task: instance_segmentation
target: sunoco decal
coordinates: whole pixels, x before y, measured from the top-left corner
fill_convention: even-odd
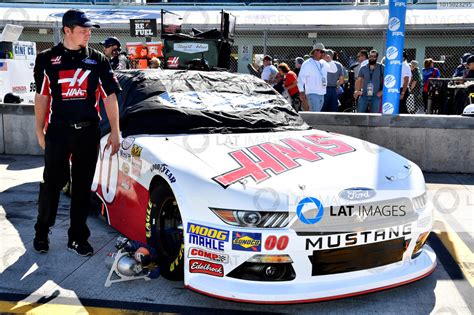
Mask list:
[[[229,231],[219,229],[196,224],[192,223],[188,223],[188,227],[187,231],[189,235],[189,243],[215,250],[224,251],[224,242],[228,242],[229,238]]]
[[[191,258],[196,258],[205,260],[213,262],[221,263],[225,264],[229,262],[229,255],[210,251],[205,249],[197,248],[190,248],[189,250],[188,257]]]
[[[272,177],[302,166],[296,161],[303,160],[313,162],[321,160],[328,156],[333,157],[347,153],[354,152],[356,149],[341,141],[333,138],[328,138],[327,135],[310,135],[304,136],[305,140],[294,138],[281,139],[282,144],[272,143],[268,142],[228,153],[236,162],[240,166],[235,169],[219,175],[212,179],[225,188],[239,181],[248,177],[252,178],[256,183],[260,183]]]
[[[255,233],[237,232],[233,232],[233,236],[232,247],[233,250],[247,251],[260,252],[261,250],[261,233]]]
[[[201,260],[193,259],[192,258],[189,262],[190,273],[201,273],[210,275],[215,276],[222,277],[224,276],[224,272],[222,264],[218,264]]]

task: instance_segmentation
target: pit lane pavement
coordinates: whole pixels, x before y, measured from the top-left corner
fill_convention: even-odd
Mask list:
[[[27,312],[52,314],[89,313],[130,313],[134,311],[178,313],[243,313],[247,312],[272,313],[312,313],[316,310],[321,313],[354,313],[429,314],[474,314],[473,298],[473,233],[474,175],[425,174],[429,189],[436,208],[435,233],[430,236],[429,243],[436,251],[440,264],[432,275],[417,282],[393,289],[339,300],[296,305],[259,305],[230,302],[207,297],[183,288],[182,282],[173,282],[160,278],[146,282],[142,280],[113,284],[109,289],[103,286],[108,273],[104,263],[105,255],[113,250],[118,233],[108,226],[99,218],[90,217],[88,222],[92,232],[91,241],[96,251],[93,257],[86,258],[80,257],[66,250],[69,199],[62,195],[55,225],[52,230],[50,252],[44,255],[36,253],[32,247],[37,207],[37,196],[43,168],[43,157],[10,155],[0,155],[0,313],[23,313]]]

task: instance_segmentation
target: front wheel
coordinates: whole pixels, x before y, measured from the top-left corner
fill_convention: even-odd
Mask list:
[[[152,188],[150,192],[150,196],[147,208],[146,219],[146,236],[148,245],[157,249],[159,257],[159,262],[161,269],[160,273],[165,278],[169,280],[184,280],[184,245],[182,220],[177,202],[171,190],[167,185],[162,184]]]

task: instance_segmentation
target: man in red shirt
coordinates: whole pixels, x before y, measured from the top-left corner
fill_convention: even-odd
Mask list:
[[[100,120],[99,107],[99,97],[102,96],[111,127],[111,131],[107,143],[112,155],[118,151],[120,138],[119,130],[117,94],[121,90],[108,61],[104,55],[96,50],[88,47],[92,27],[100,27],[91,22],[82,10],[68,10],[63,17],[64,42],[38,54],[35,65],[34,74],[37,90],[35,97],[36,136],[40,145],[45,151],[45,167],[39,194],[37,220],[35,227],[34,249],[42,254],[49,251],[49,230],[54,225],[58,207],[60,191],[70,177],[69,159],[72,155],[72,166],[71,175],[73,183],[70,211],[70,227],[68,231],[69,240],[67,246],[71,250],[82,256],[93,255],[93,247],[87,242],[90,234],[86,221],[90,206],[90,190],[96,166],[100,137],[98,126]],[[48,125],[45,129],[45,117]]]

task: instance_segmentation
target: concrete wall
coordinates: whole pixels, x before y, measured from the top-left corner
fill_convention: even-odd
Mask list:
[[[300,113],[306,122],[314,128],[343,134],[366,140],[392,150],[417,163],[424,171],[456,173],[469,173],[474,174],[474,118],[455,116],[425,115],[414,115],[382,116],[378,114],[324,113]],[[5,105],[0,105],[0,153],[17,154],[42,155],[43,151],[37,143],[35,132],[34,107],[30,105]]]
[[[378,114],[369,114],[365,115],[348,113],[302,113],[302,117],[314,128],[343,134],[366,140],[392,150],[404,156],[419,165],[423,171],[457,173],[474,173],[474,118],[457,116],[425,115],[414,115],[382,116]]]

